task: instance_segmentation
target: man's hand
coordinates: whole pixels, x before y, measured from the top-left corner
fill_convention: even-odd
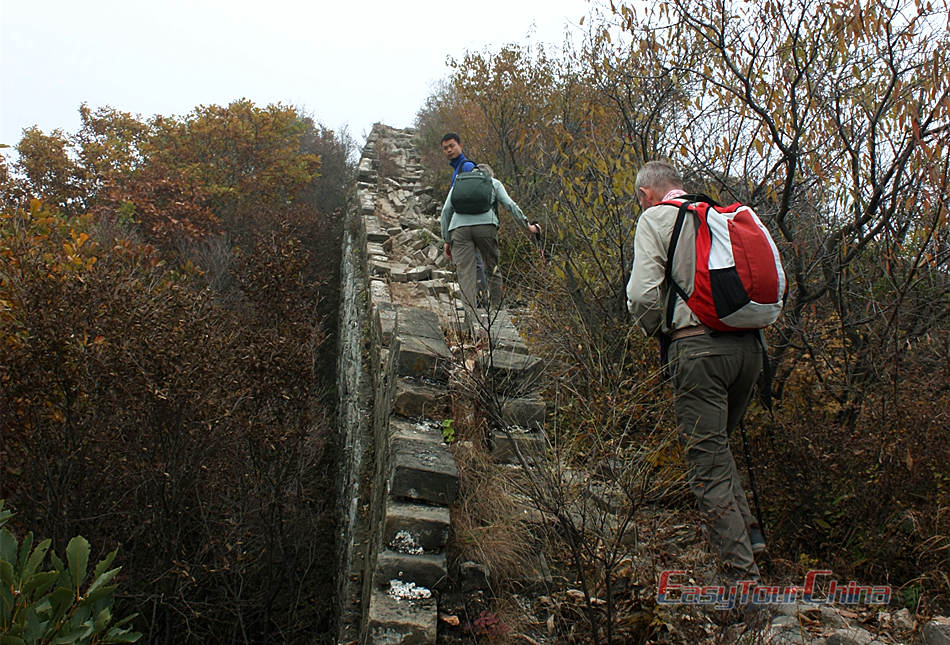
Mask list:
[[[444,253],[446,257],[450,260],[452,260],[451,247],[450,243],[445,243],[444,246]]]
[[[529,224],[527,228],[529,232],[535,235],[539,234],[541,229],[540,225],[536,223],[534,224]]]

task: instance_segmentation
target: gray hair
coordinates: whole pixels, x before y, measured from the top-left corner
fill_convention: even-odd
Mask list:
[[[481,171],[490,177],[494,177],[493,169],[489,165],[484,163],[477,164],[477,169]]]
[[[683,189],[683,183],[682,176],[673,164],[667,161],[658,161],[649,161],[642,166],[637,174],[635,187],[637,191],[642,187],[646,187],[665,191],[676,188]]]

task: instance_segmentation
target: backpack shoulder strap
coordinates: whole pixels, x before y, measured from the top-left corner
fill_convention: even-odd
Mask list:
[[[668,287],[666,317],[667,324],[671,327],[677,295],[686,302],[688,296],[683,288],[673,279],[672,270],[675,253],[684,222],[686,213],[691,202],[684,200],[680,204],[668,247],[665,271],[665,280]],[[664,202],[670,205],[676,205],[671,202]]]
[[[685,220],[686,214],[691,204],[701,202],[715,206],[719,205],[705,194],[685,194],[675,199],[680,201],[669,201],[660,203],[679,207],[668,247],[665,274],[665,279],[669,289],[667,298],[666,319],[668,325],[672,324],[674,310],[677,296],[682,298],[684,302],[688,299],[688,295],[685,291],[674,279],[672,273],[673,262],[679,239]]]

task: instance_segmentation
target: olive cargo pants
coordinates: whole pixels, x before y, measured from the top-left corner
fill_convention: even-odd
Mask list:
[[[750,511],[729,444],[729,434],[741,421],[762,366],[762,349],[756,333],[712,333],[677,339],[670,344],[669,354],[675,397],[675,408],[680,437],[690,472],[690,485],[708,525],[711,540],[724,565],[729,582],[759,579],[759,574],[750,545],[748,529],[758,524]]]
[[[488,277],[490,300],[493,308],[499,305],[502,297],[501,288],[501,276],[497,269],[499,250],[497,238],[498,229],[493,223],[473,226],[464,226],[454,229],[450,232],[452,256],[457,266],[457,274],[465,312],[465,323],[468,331],[474,331],[478,319],[475,310],[477,306],[477,268],[476,249],[481,253],[485,271]]]

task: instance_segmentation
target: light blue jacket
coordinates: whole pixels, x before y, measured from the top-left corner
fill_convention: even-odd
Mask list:
[[[450,231],[463,226],[473,226],[487,224],[498,226],[499,220],[493,208],[480,214],[464,214],[455,212],[451,202],[452,189],[450,189],[441,212],[441,230],[443,239],[448,243]],[[502,183],[497,178],[492,178],[495,198],[508,209],[514,219],[526,229],[530,223],[518,205],[511,199]]]

